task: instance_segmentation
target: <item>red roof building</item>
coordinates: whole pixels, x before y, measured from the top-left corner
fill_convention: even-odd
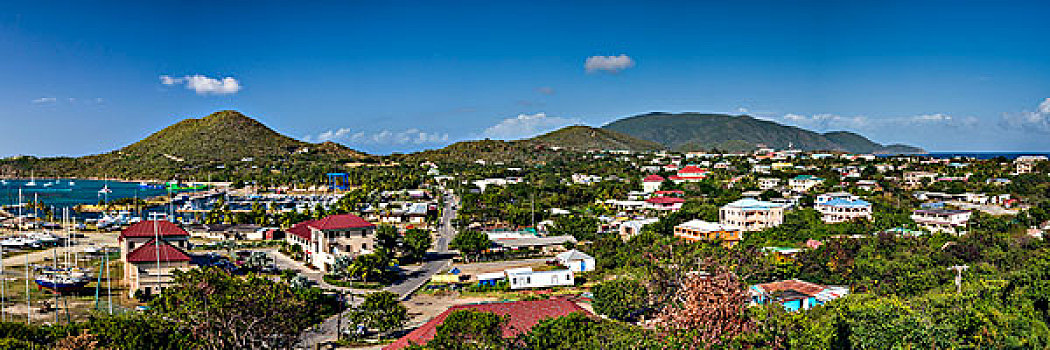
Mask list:
[[[311,240],[311,233],[310,229],[311,225],[315,223],[315,220],[308,220],[294,225],[286,231],[288,234],[296,236],[308,242]]]
[[[352,214],[343,214],[341,215],[331,215],[319,220],[313,222],[310,226],[320,230],[340,230],[375,227],[375,225],[360,217]]]
[[[319,220],[308,220],[294,225],[285,232],[297,236],[307,242],[311,241],[311,229],[326,230],[340,230],[370,228],[375,226],[375,225],[358,216],[350,214],[344,214],[340,215],[332,215]]]
[[[173,246],[162,239],[160,244],[157,244],[155,239],[144,244],[127,254],[126,261],[133,263],[154,262],[158,262],[158,249],[159,251],[159,262],[186,262],[191,261],[191,257],[177,247]]]
[[[697,167],[698,166],[689,165],[677,171],[677,176],[672,176],[671,180],[676,182],[683,181],[696,181],[701,180],[707,177],[708,169]]]
[[[645,201],[652,204],[669,204],[684,203],[686,199],[675,197],[654,197]]]
[[[659,175],[654,174],[652,175],[646,176],[643,180],[643,182],[662,182],[666,180],[663,177]]]
[[[169,221],[163,220],[145,220],[131,225],[122,231],[120,237],[120,241],[129,238],[152,238],[159,236],[163,238],[180,237],[188,237],[189,233],[177,225]]]
[[[435,337],[437,328],[453,312],[461,310],[471,310],[481,312],[488,312],[503,316],[508,316],[508,322],[502,328],[504,338],[511,338],[528,331],[539,322],[544,319],[564,316],[578,312],[591,316],[592,314],[566,298],[555,298],[555,299],[494,303],[463,305],[453,306],[395,342],[383,348],[385,350],[401,349],[413,344],[424,344]]]

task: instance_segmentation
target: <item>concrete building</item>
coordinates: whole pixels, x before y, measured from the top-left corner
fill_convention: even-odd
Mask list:
[[[788,186],[790,190],[794,192],[801,193],[807,192],[813,188],[823,183],[824,179],[816,176],[810,175],[799,175],[789,180]]]
[[[777,188],[780,184],[780,178],[758,178],[758,185],[761,190],[771,190]]]
[[[720,218],[719,223],[738,227],[745,231],[759,231],[768,228],[777,226],[783,223],[784,213],[788,205],[763,201],[750,198],[744,198],[728,204],[720,209],[719,216]]]
[[[789,312],[810,309],[832,300],[846,296],[849,292],[848,287],[840,286],[827,286],[799,280],[787,280],[753,285],[749,289],[753,304],[759,304],[776,303],[781,305]]]
[[[955,234],[960,234],[967,224],[972,214],[970,211],[964,210],[931,209],[933,210],[914,210],[911,219],[923,228],[931,232],[945,232]]]
[[[666,180],[661,176],[656,174],[647,176],[642,180],[643,192],[646,193],[652,193],[660,190],[661,184]]]
[[[824,201],[819,201],[815,203],[815,209],[822,214],[822,221],[826,223],[838,223],[856,220],[870,220],[872,213],[872,206],[869,202],[853,197],[845,198],[831,198]]]
[[[530,268],[526,267],[505,270],[511,289],[546,288],[558,286],[570,286],[574,285],[574,276],[572,270],[534,271]]]
[[[567,267],[570,271],[577,272],[593,271],[596,266],[596,262],[594,258],[587,254],[574,249],[569,251],[563,252],[556,255],[555,258],[560,264]]]
[[[129,285],[129,296],[134,296],[135,292],[140,290],[148,294],[155,295],[159,294],[173,282],[174,271],[188,269],[190,265],[191,257],[183,250],[188,248],[189,233],[174,223],[162,220],[148,220],[133,224],[122,231],[118,239],[121,250],[121,260],[124,264],[124,278]]]
[[[313,220],[300,223],[287,230],[288,234],[287,238],[289,243],[301,246],[308,257],[309,263],[325,272],[329,271],[330,266],[335,263],[335,259],[340,256],[355,257],[359,255],[368,254],[376,249],[375,234],[374,236],[375,225],[355,215],[349,214],[329,216],[319,220]]]

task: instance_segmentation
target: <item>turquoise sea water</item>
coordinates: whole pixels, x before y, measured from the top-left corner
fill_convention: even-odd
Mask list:
[[[130,198],[134,197],[143,198],[153,197],[167,194],[166,189],[141,189],[139,183],[129,182],[71,179],[35,179],[36,186],[27,186],[29,179],[2,179],[0,183],[0,205],[14,205],[18,203],[19,188],[22,190],[22,202],[34,201],[34,197],[48,207],[61,208],[70,208],[82,204],[96,204],[100,200],[105,200],[107,195],[100,194],[99,190],[106,186],[112,191],[108,196],[109,201],[121,198]],[[77,215],[83,217],[90,217],[95,215]],[[44,185],[52,182],[50,186]],[[74,182],[71,186],[70,181]]]

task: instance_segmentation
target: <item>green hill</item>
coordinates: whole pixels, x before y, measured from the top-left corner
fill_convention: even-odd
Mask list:
[[[236,111],[220,111],[199,119],[187,119],[167,127],[133,144],[112,152],[82,157],[35,158],[31,157],[0,164],[0,171],[9,176],[17,176],[32,172],[44,176],[83,177],[87,176],[166,180],[176,176],[219,179],[263,177],[278,174],[285,176],[307,172],[321,172],[336,165],[347,162],[370,161],[373,157],[338,144],[330,142],[315,144],[300,141],[278,133],[263,124]]]
[[[744,115],[736,116],[721,114],[682,113],[678,114],[662,113],[651,113],[617,120],[601,128],[614,131],[642,139],[657,142],[667,147],[682,151],[703,150],[717,148],[721,149],[738,150],[742,148],[753,148],[759,144],[780,149],[792,147],[808,151],[826,150],[859,153],[924,153],[921,148],[903,145],[885,146],[871,141],[863,136],[849,132],[831,132],[823,134],[792,126],[788,126]]]
[[[136,157],[162,157],[192,162],[218,160],[237,160],[248,157],[259,157],[291,154],[308,144],[277,133],[259,122],[235,111],[220,111],[200,119],[187,119],[167,127],[138,142],[118,150],[116,153]]]
[[[613,131],[585,126],[570,126],[528,139],[509,141],[487,139],[483,140],[458,142],[439,149],[429,150],[395,157],[412,161],[427,161],[461,163],[482,160],[488,162],[502,162],[510,164],[531,164],[559,159],[567,159],[578,153],[593,150],[615,150],[648,151],[666,149],[661,144],[639,139]]]
[[[665,149],[664,145],[654,142],[640,139],[614,131],[586,126],[570,126],[528,139],[519,142],[542,145],[549,147],[561,147],[580,151],[597,150],[615,150],[648,151]]]

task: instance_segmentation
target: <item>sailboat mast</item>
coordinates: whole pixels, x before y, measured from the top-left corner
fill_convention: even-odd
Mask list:
[[[51,277],[52,286],[54,289],[54,300],[55,304],[54,307],[57,308],[58,300],[58,277],[53,273]],[[52,249],[53,253],[53,258],[56,266],[58,262],[57,247],[54,249]],[[59,316],[57,310],[54,312],[55,320],[55,324],[58,324]],[[57,269],[57,266],[54,267]]]
[[[111,316],[113,314],[112,293],[109,264],[109,252],[107,247],[103,247],[105,256],[104,261],[106,271],[107,287],[108,307],[108,311]]]
[[[4,272],[3,257],[3,247],[4,246],[0,245],[0,322],[6,322],[6,292],[5,288],[6,282],[6,276]]]
[[[29,284],[30,280],[30,275],[31,267],[29,261],[29,254],[24,254],[26,258],[25,260],[26,264],[26,275],[25,286],[27,302],[27,318],[26,323],[31,325],[31,315],[32,311],[31,302],[31,297]]]
[[[160,247],[159,229],[158,225],[160,220],[157,220],[157,217],[154,217],[153,223],[154,221],[155,243],[156,263],[157,269],[156,276],[154,281],[157,285],[159,291],[159,280],[161,272],[160,257],[160,250],[159,245]]]

